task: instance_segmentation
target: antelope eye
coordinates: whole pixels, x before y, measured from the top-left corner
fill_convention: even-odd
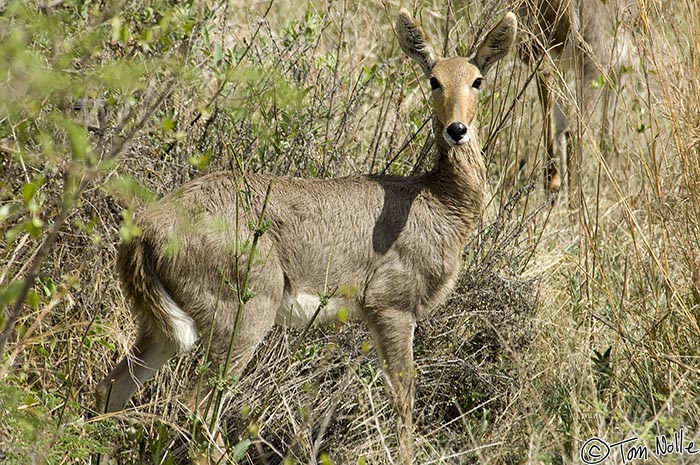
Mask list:
[[[440,88],[441,88],[441,86],[438,80],[434,77],[430,77],[429,81],[432,90],[436,90]]]
[[[483,78],[476,78],[473,83],[472,86],[473,88],[478,89],[479,89],[482,83]]]

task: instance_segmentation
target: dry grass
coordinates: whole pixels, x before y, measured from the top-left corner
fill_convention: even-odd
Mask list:
[[[683,426],[688,440],[700,441],[700,204],[700,3],[675,0],[664,2],[639,2],[638,18],[629,20],[633,64],[618,87],[612,153],[600,153],[597,122],[583,122],[582,205],[571,211],[563,200],[550,207],[541,188],[541,119],[534,85],[522,91],[532,70],[511,58],[487,84],[481,118],[489,170],[489,206],[465,258],[464,272],[455,292],[416,333],[418,377],[416,408],[418,463],[543,464],[578,463],[581,444],[595,435],[610,443],[633,437],[650,448],[649,463],[696,463],[697,455],[679,454],[663,458],[653,455],[656,435],[671,435]],[[169,463],[191,427],[178,402],[186,378],[195,376],[201,353],[176,358],[134,399],[134,407],[111,418],[91,415],[93,387],[128,349],[135,335],[126,304],[116,284],[113,266],[123,209],[138,211],[149,195],[137,195],[117,179],[128,174],[157,197],[207,170],[229,169],[236,159],[249,170],[319,177],[382,171],[405,174],[425,169],[429,136],[427,88],[418,71],[401,56],[391,28],[398,5],[283,1],[249,5],[239,2],[192,9],[193,32],[171,56],[188,66],[175,72],[170,61],[143,74],[144,87],[108,109],[109,135],[128,107],[142,112],[149,98],[171,83],[174,87],[120,159],[103,170],[86,190],[42,265],[35,298],[25,306],[0,368],[0,457],[11,463],[95,463],[99,442],[111,449],[114,463]],[[244,463],[302,463],[391,463],[387,451],[395,453],[391,412],[369,336],[359,323],[315,328],[294,352],[300,334],[277,330],[267,337],[243,378],[234,383],[228,425],[233,446],[240,437],[252,440]],[[81,116],[59,107],[0,120],[0,204],[21,204],[23,186],[43,173],[41,216],[48,224],[58,214],[69,150],[48,155],[39,140],[22,136],[60,110],[74,119]],[[448,50],[472,47],[473,37],[507,7],[506,2],[453,2],[447,28],[443,3],[420,2],[421,20],[439,44],[450,30]],[[7,234],[33,216],[25,206],[0,222],[0,291],[26,273],[45,232],[34,237],[25,229]],[[108,60],[129,52],[115,42],[96,45]],[[215,42],[223,46],[222,62],[241,63],[227,74],[218,62]],[[621,463],[619,449],[604,463]],[[174,130],[164,130],[164,120],[175,122]],[[15,95],[4,87],[0,97]]]

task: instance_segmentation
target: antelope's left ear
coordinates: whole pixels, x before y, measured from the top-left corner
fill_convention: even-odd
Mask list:
[[[515,39],[517,28],[517,20],[514,13],[508,12],[501,20],[487,35],[480,45],[473,60],[484,76],[494,64],[507,54]]]
[[[437,56],[429,42],[427,37],[420,26],[407,10],[402,8],[399,13],[396,24],[396,31],[399,41],[400,46],[407,55],[419,63],[426,76],[430,76],[433,67],[437,59]]]

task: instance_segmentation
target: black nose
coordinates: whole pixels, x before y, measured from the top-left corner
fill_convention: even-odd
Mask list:
[[[454,122],[449,125],[446,130],[447,134],[456,142],[459,142],[466,133],[467,132],[467,128],[463,123],[459,122]]]

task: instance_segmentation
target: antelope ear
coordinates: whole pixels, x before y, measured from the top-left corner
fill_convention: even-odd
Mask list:
[[[495,63],[507,54],[515,39],[517,28],[517,20],[514,13],[508,12],[501,20],[487,35],[480,45],[474,58],[475,63],[483,75],[487,73],[494,63]]]
[[[418,62],[426,75],[429,76],[436,61],[436,55],[432,47],[429,43],[422,29],[407,10],[402,8],[399,13],[396,24],[396,31],[400,45],[406,55]]]

